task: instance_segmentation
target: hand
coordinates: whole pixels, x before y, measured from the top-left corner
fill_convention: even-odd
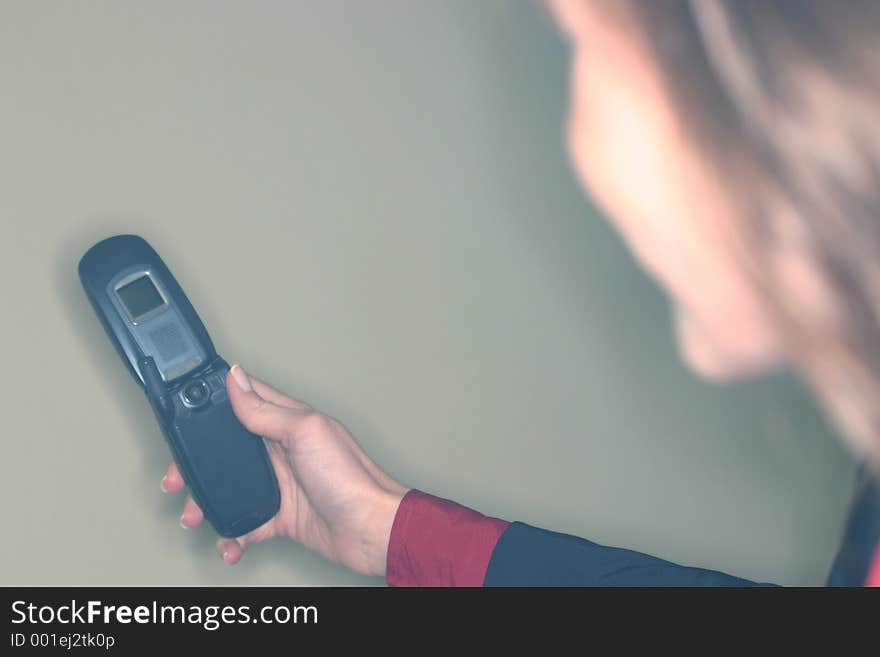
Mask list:
[[[280,509],[276,516],[254,531],[235,539],[217,539],[217,551],[228,564],[237,563],[248,546],[275,536],[291,538],[330,560],[366,575],[384,575],[391,527],[399,504],[408,489],[387,475],[367,456],[342,424],[259,380],[248,376],[238,365],[232,367],[225,382],[234,413],[248,430],[264,437],[269,456],[277,477],[281,493]],[[202,511],[190,496],[185,503],[180,525],[189,528],[198,527],[205,520]],[[172,462],[162,482],[162,491],[179,493],[186,485],[176,464]]]

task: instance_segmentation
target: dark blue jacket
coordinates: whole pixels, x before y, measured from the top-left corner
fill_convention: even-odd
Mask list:
[[[502,534],[493,552],[484,581],[487,586],[768,586],[715,571],[678,565],[661,559],[625,549],[602,546],[584,539],[538,528],[515,521]],[[863,467],[853,501],[842,546],[834,562],[827,582],[828,586],[860,586],[864,583],[880,534],[880,488]]]

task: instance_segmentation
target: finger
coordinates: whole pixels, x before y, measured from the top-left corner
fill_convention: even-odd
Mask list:
[[[290,396],[280,391],[269,384],[255,377],[248,374],[248,378],[253,388],[259,396],[276,405],[292,408],[305,411],[312,410],[312,407],[306,403]]]
[[[185,483],[181,474],[175,462],[173,460],[169,465],[166,472],[161,481],[160,486],[163,492],[172,493],[180,493],[185,487]]]
[[[182,513],[180,521],[181,526],[185,528],[195,528],[202,524],[204,517],[202,510],[191,497],[188,497],[184,505],[183,513]]]
[[[289,463],[284,446],[274,441],[268,440],[264,440],[270,462],[275,470],[280,485],[289,485],[291,476],[289,469]]]
[[[259,395],[255,390],[249,377],[240,366],[234,364],[227,377],[227,386],[230,402],[237,417],[247,429],[256,434],[275,440],[285,440],[291,437],[297,419],[303,415],[303,411],[275,404]]]
[[[238,562],[241,558],[244,552],[244,548],[234,539],[228,539],[222,538],[217,540],[216,547],[218,553],[227,564],[232,565]]]

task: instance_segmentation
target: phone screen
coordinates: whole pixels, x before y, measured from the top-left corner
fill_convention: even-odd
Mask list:
[[[165,302],[149,275],[144,275],[118,288],[116,293],[134,322],[165,304]]]

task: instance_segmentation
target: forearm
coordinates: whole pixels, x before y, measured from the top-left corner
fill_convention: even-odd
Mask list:
[[[678,565],[655,557],[624,549],[603,546],[581,538],[549,531],[518,522],[513,523],[489,517],[450,501],[412,490],[403,498],[393,523],[387,557],[386,581],[393,586],[750,586],[757,583],[715,571]]]
[[[510,525],[496,545],[484,581],[487,586],[685,586],[732,586],[737,587],[765,585],[711,570],[684,566],[631,550],[600,545],[579,537],[553,532],[517,522]]]

